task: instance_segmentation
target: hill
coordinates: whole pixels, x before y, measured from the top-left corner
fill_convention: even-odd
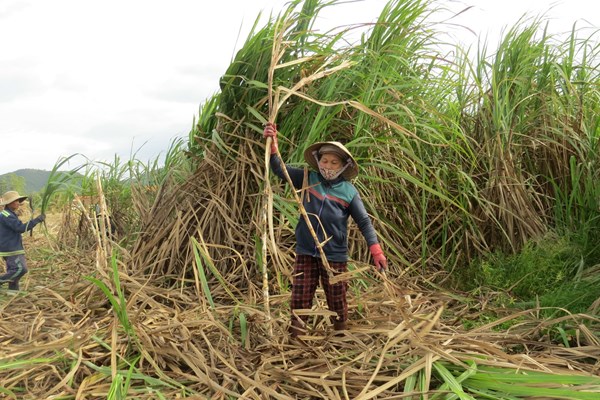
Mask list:
[[[16,190],[24,193],[25,194],[30,194],[42,190],[46,184],[51,172],[49,171],[34,169],[20,169],[13,172],[0,175],[0,188],[3,192],[7,190]]]
[[[35,169],[20,169],[13,172],[0,175],[0,194],[8,190],[16,190],[23,194],[28,195],[39,192],[44,188],[50,176],[51,171]]]

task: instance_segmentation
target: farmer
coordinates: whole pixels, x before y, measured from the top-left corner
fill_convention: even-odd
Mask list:
[[[300,168],[285,167],[296,189],[305,189],[303,205],[309,217],[313,229],[321,243],[326,242],[323,247],[329,268],[337,274],[347,272],[348,250],[348,236],[347,232],[348,216],[352,217],[368,244],[375,266],[381,271],[387,267],[387,260],[378,242],[375,230],[355,186],[349,181],[358,175],[358,166],[349,151],[340,142],[318,142],[308,147],[304,153],[305,160],[315,171],[306,172]],[[294,310],[310,308],[320,279],[329,309],[338,315],[331,319],[335,330],[347,330],[348,308],[346,294],[348,285],[346,281],[330,283],[327,271],[306,221],[301,217],[296,227],[296,256],[293,275],[291,303],[291,320],[290,333],[293,338],[303,331],[307,316],[296,316]],[[281,178],[285,178],[281,163],[276,154],[278,149],[276,125],[268,123],[264,129],[264,138],[272,137],[270,164],[273,172]]]
[[[27,269],[24,248],[22,242],[22,234],[27,231],[31,230],[46,218],[44,214],[42,214],[36,218],[29,221],[25,224],[20,221],[16,213],[21,204],[27,197],[21,196],[15,191],[8,191],[1,196],[0,203],[5,208],[0,213],[0,256],[4,257],[6,264],[6,273],[0,276],[0,285],[7,282],[9,290],[19,290],[19,281],[21,277],[27,273]]]

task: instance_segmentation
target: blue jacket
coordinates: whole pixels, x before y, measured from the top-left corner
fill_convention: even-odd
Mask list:
[[[0,212],[0,256],[4,257],[14,255],[25,254],[24,248],[22,242],[22,233],[32,229],[42,221],[37,218],[33,219],[25,224],[20,221],[15,212],[7,208],[6,208]]]
[[[303,205],[320,242],[324,241],[327,236],[332,238],[322,247],[328,260],[334,262],[346,262],[348,258],[348,237],[347,228],[349,215],[354,220],[369,246],[378,242],[377,236],[363,203],[357,190],[352,183],[341,177],[331,182],[324,179],[319,172],[309,171],[308,176],[308,189],[304,196]],[[308,228],[305,219],[301,217],[296,227],[296,254],[320,257],[320,253]],[[285,166],[296,190],[303,187],[304,169]],[[285,179],[282,166],[278,157],[274,153],[270,159],[270,164],[274,173],[281,178]]]

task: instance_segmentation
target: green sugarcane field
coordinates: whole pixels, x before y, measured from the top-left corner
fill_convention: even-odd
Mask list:
[[[23,235],[30,269],[16,294],[0,288],[0,398],[13,399],[599,399],[600,393],[600,46],[598,32],[582,34],[576,27],[566,38],[547,34],[544,17],[521,19],[505,31],[494,53],[484,45],[468,50],[443,40],[444,25],[430,17],[440,3],[427,0],[389,0],[376,22],[367,26],[346,26],[326,31],[312,29],[320,12],[339,1],[293,0],[278,14],[257,22],[219,81],[220,90],[201,104],[187,138],[174,139],[162,158],[147,162],[133,159],[97,163],[80,154],[67,155],[56,164],[44,189],[31,197],[35,212],[48,216],[30,235]],[[303,311],[307,327],[297,339],[288,334],[297,225],[303,222],[302,192],[270,172],[269,157],[273,139],[262,136],[267,123],[277,124],[277,154],[284,166],[305,168],[304,150],[315,141],[342,142],[357,163],[360,173],[353,179],[387,258],[386,270],[373,269],[369,248],[352,218],[348,227],[348,271],[337,278],[348,282],[348,327],[342,332],[333,330],[324,291],[319,287],[312,308]]]

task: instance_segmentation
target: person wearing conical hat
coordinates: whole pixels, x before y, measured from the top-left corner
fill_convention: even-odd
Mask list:
[[[374,264],[380,271],[387,268],[387,261],[379,243],[374,227],[357,190],[350,180],[358,176],[359,168],[353,156],[343,144],[334,141],[314,143],[305,150],[304,155],[305,161],[315,170],[308,172],[301,168],[285,167],[296,190],[303,189],[303,206],[308,214],[313,229],[321,243],[325,242],[323,250],[330,268],[337,273],[347,272],[348,252],[348,218],[352,217],[368,244]],[[319,280],[325,292],[328,308],[337,314],[331,319],[335,330],[347,330],[348,310],[346,295],[348,285],[346,281],[331,283],[312,234],[304,218],[300,218],[295,230],[296,244],[291,300],[292,319],[290,329],[290,333],[293,338],[303,331],[307,316],[296,316],[294,311],[300,309],[311,309]],[[275,124],[267,123],[263,133],[265,138],[272,137],[270,164],[272,171],[281,178],[285,179],[283,168],[278,156],[277,131]]]
[[[19,290],[19,280],[28,272],[25,257],[25,252],[22,241],[22,234],[32,229],[38,224],[45,220],[44,213],[26,223],[21,222],[16,213],[22,202],[27,199],[27,196],[21,196],[17,191],[8,191],[1,196],[0,205],[5,207],[0,213],[0,255],[5,259],[6,265],[6,273],[0,276],[0,285],[8,283],[8,290]]]

